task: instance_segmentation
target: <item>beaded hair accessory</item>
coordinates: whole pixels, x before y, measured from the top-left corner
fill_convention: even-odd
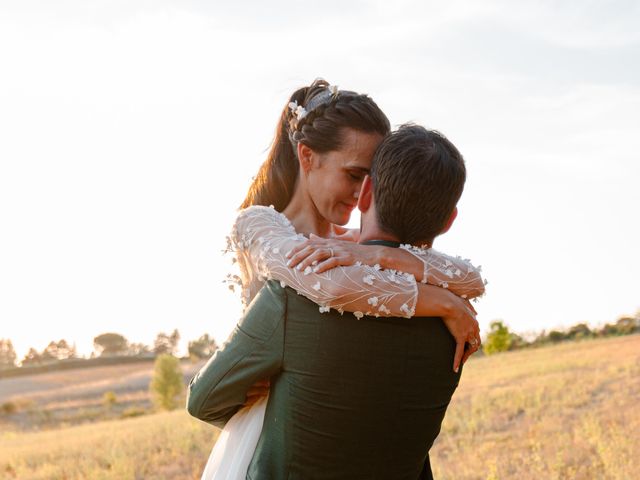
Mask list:
[[[312,111],[321,105],[327,104],[339,95],[339,87],[335,85],[329,85],[326,90],[313,97],[307,104],[307,108],[300,105],[296,101],[288,103],[288,106],[298,123],[307,116],[310,111]]]

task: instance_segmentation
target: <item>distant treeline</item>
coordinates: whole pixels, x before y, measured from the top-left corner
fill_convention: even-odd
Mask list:
[[[614,323],[608,323],[599,328],[591,328],[585,323],[580,323],[563,330],[557,330],[543,331],[533,338],[528,340],[510,330],[508,326],[501,320],[491,322],[489,332],[483,344],[483,353],[490,354],[512,350],[535,347],[562,342],[594,338],[628,335],[640,332],[640,309],[633,317],[625,316],[620,318]]]
[[[41,352],[32,347],[18,365],[17,357],[10,339],[0,339],[0,378],[60,370],[146,361],[150,361],[163,354],[176,355],[180,335],[177,329],[170,334],[158,333],[152,346],[139,343],[130,343],[123,335],[116,333],[105,333],[94,337],[94,350],[89,358],[78,358],[75,346],[70,344],[65,340],[51,341]],[[487,354],[534,347],[561,342],[593,338],[625,335],[640,333],[640,309],[633,317],[623,316],[614,323],[608,323],[599,328],[591,328],[584,322],[562,330],[543,331],[529,340],[511,331],[502,320],[493,321],[490,325],[490,330],[483,343],[483,352]],[[205,333],[199,338],[188,343],[188,358],[194,361],[210,357],[218,347],[214,338]]]
[[[77,358],[60,360],[38,365],[32,365],[20,367],[16,366],[0,369],[0,379],[14,377],[65,370],[124,364],[147,362],[151,363],[155,360],[155,356],[148,357],[128,356],[119,356],[115,357]]]
[[[157,335],[152,347],[141,343],[130,343],[123,335],[116,333],[105,333],[94,337],[94,350],[89,358],[82,358],[77,355],[76,347],[65,340],[51,341],[44,349],[40,351],[32,347],[18,365],[17,356],[12,343],[10,339],[0,339],[0,378],[78,368],[85,368],[97,366],[153,361],[157,356],[165,354],[176,356],[180,335],[177,329],[170,334],[162,332]],[[196,360],[210,357],[218,347],[215,339],[208,334],[204,334],[199,338],[188,343],[188,358]]]

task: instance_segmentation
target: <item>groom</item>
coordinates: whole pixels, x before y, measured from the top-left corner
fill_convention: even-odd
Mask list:
[[[273,281],[269,281],[257,295],[225,344],[192,380],[189,387],[188,412],[195,417],[221,427],[244,405],[250,388],[261,379],[270,378],[271,388],[261,435],[247,475],[248,479],[432,479],[428,452],[438,434],[448,405],[461,377],[451,369],[456,343],[440,318],[383,318],[365,317],[360,321],[350,314],[319,313],[318,305]],[[435,236],[447,230],[455,216],[455,206],[462,192],[466,174],[463,160],[456,147],[440,134],[414,125],[402,127],[385,139],[376,153],[370,177],[364,180],[358,206],[362,213],[360,243],[397,246],[401,243],[431,244]]]

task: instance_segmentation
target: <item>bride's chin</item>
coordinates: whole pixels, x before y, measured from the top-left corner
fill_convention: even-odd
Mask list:
[[[336,217],[332,223],[339,226],[343,226],[347,224],[349,222],[350,218],[350,213],[348,214],[344,214],[336,215]]]
[[[342,226],[346,225],[349,221],[352,213],[352,209],[343,204],[339,204],[339,206],[334,209],[332,217],[332,223],[336,225]]]

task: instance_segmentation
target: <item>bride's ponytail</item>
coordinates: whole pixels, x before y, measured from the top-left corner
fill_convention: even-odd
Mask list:
[[[298,175],[298,162],[289,138],[289,126],[290,110],[286,105],[282,112],[276,128],[275,136],[270,148],[267,159],[262,164],[250,187],[246,197],[240,208],[246,208],[253,205],[274,206],[277,211],[283,211],[292,197]],[[291,97],[290,102],[297,101],[302,102],[308,88],[304,87],[296,91]]]

